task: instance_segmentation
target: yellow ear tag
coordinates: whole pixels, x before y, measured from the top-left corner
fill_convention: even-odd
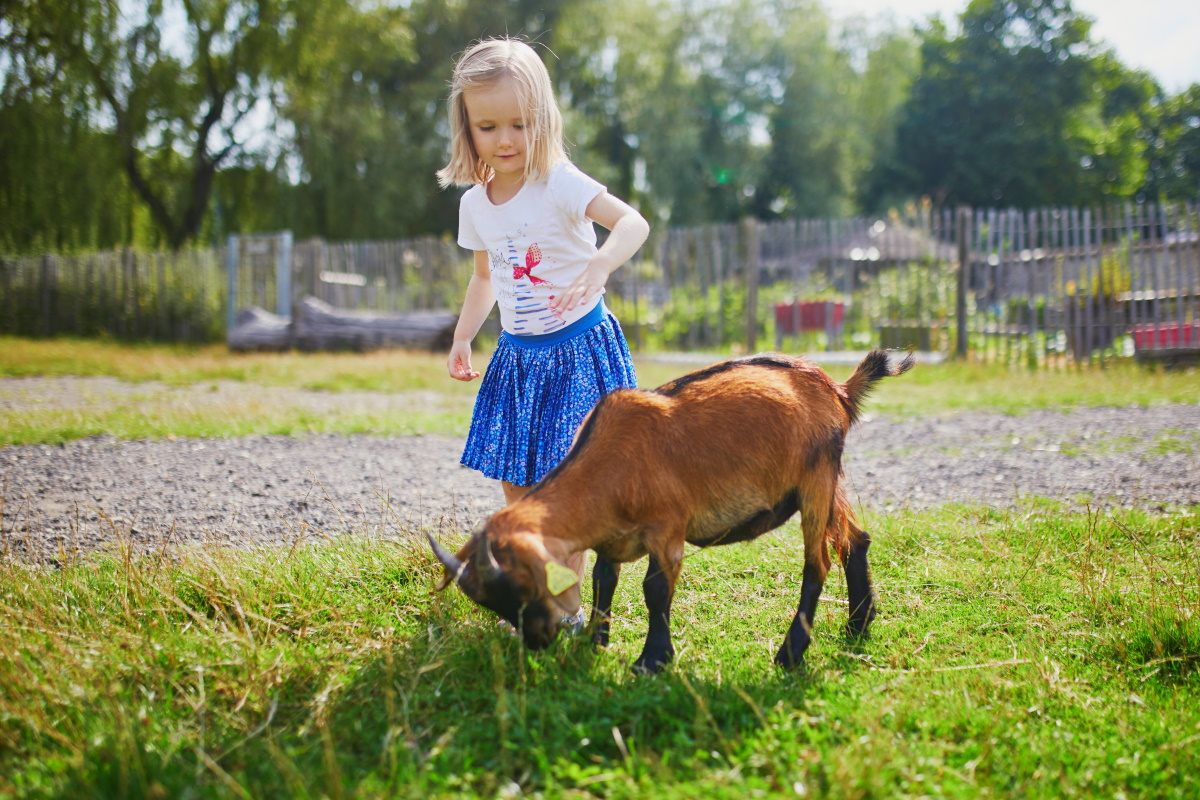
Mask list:
[[[554,561],[548,561],[545,566],[548,589],[554,595],[560,595],[579,581],[578,575],[572,570]]]

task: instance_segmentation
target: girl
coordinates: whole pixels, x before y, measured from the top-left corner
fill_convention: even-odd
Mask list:
[[[462,463],[502,482],[506,503],[518,499],[565,455],[582,420],[602,394],[636,384],[632,361],[619,323],[601,302],[607,277],[636,252],[648,236],[648,225],[641,215],[573,165],[565,154],[562,119],[546,68],[529,44],[512,39],[491,39],[470,47],[455,66],[450,92],[451,162],[437,173],[440,185],[470,185],[460,204],[458,245],[474,251],[474,267],[448,359],[449,376],[467,382],[480,376],[471,365],[471,342],[498,301],[503,331],[480,387]],[[597,250],[593,221],[611,230],[603,246]]]

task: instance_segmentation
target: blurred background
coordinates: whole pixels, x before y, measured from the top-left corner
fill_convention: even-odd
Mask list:
[[[237,289],[227,274],[231,236],[288,231],[287,258],[306,241],[323,243],[293,274],[288,291],[360,308],[456,307],[458,257],[453,252],[459,191],[438,189],[434,174],[448,156],[445,96],[454,59],[471,42],[486,36],[520,35],[542,52],[564,109],[573,160],[646,215],[654,230],[642,286],[629,301],[647,328],[686,275],[703,303],[731,270],[741,270],[735,330],[710,337],[692,314],[666,340],[719,347],[753,335],[757,283],[783,270],[792,280],[776,299],[841,300],[855,313],[868,302],[855,294],[890,266],[927,266],[892,321],[941,326],[944,348],[956,313],[992,313],[991,323],[1048,327],[1041,281],[1055,287],[1054,314],[1091,319],[1090,301],[1068,302],[1084,287],[1125,302],[1121,327],[1099,341],[1108,347],[1135,324],[1139,291],[1170,304],[1163,313],[1192,332],[1196,201],[1200,196],[1200,84],[1188,80],[1196,48],[1176,49],[1197,13],[1184,3],[1120,6],[1127,29],[1143,31],[1137,65],[1125,62],[1091,17],[1065,0],[929,0],[899,15],[870,0],[835,6],[803,0],[416,0],[388,3],[341,0],[19,0],[0,4],[0,240],[9,333],[83,333],[106,326],[115,334],[173,338],[218,337]],[[965,278],[969,307],[955,304],[955,283],[934,284],[966,260],[988,269],[1023,261],[1018,315],[1007,307],[1011,275]],[[120,312],[95,306],[96,323],[77,318],[89,301],[76,296],[103,276],[139,286]],[[208,285],[179,289],[170,309],[160,303],[187,252],[196,260],[184,273],[211,272]],[[1143,67],[1157,31],[1163,52],[1192,60],[1165,80]],[[259,253],[276,264],[280,243],[271,240],[237,251],[239,264]],[[50,307],[74,292],[76,308],[60,331]],[[191,302],[215,309],[183,330],[175,321]],[[286,312],[294,297],[280,302],[268,276],[258,305]],[[389,288],[387,304],[330,293]],[[349,243],[392,242],[391,248],[356,258]],[[443,286],[438,296],[410,302],[421,282]],[[111,322],[133,305],[154,321]],[[835,326],[823,317],[813,322],[827,347]],[[1050,331],[1042,349],[1067,346],[1059,331]],[[1166,274],[1138,270],[1139,252]],[[95,253],[95,263],[45,261]],[[965,229],[954,214],[965,205],[973,209]],[[818,230],[801,229],[800,220],[826,220]],[[722,228],[750,219],[766,228]],[[166,265],[133,254],[156,252]]]
[[[509,34],[536,41],[556,83],[566,114],[573,159],[660,226],[870,212],[913,201],[1019,208],[1200,197],[1200,86],[1164,86],[1093,37],[1091,19],[1064,0],[980,0],[916,22],[890,15],[866,16],[798,0],[414,0],[389,4],[340,0],[186,0],[143,3],[107,0],[39,0],[0,5],[0,252],[17,253],[137,246],[177,248],[195,241],[221,245],[228,233],[288,229],[296,236],[344,240],[454,233],[457,192],[438,190],[433,174],[447,159],[444,95],[454,59],[473,39]],[[1168,38],[1178,18],[1165,13],[1153,23]]]

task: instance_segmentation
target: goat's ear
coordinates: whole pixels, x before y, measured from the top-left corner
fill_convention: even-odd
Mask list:
[[[454,582],[454,576],[449,573],[449,571],[444,569],[442,577],[440,578],[435,586],[435,592],[441,592]]]
[[[553,560],[548,560],[545,565],[547,587],[552,595],[559,595],[571,588],[580,580],[575,571]]]

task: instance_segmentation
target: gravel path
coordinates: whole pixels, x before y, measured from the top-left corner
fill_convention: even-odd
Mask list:
[[[462,440],[435,436],[382,438],[369,436],[317,435],[305,437],[256,436],[230,440],[123,441],[99,436],[58,446],[13,446],[0,449],[0,550],[11,555],[57,560],[65,551],[90,550],[123,538],[142,551],[153,551],[164,541],[286,545],[305,535],[336,536],[366,532],[387,535],[425,525],[471,530],[503,503],[499,486],[458,465]],[[850,492],[862,506],[874,509],[918,509],[948,502],[1010,506],[1027,496],[1049,497],[1077,506],[1166,508],[1200,504],[1200,406],[1175,405],[1150,408],[1107,408],[1032,412],[1019,416],[976,412],[910,421],[868,416],[850,435],[845,463]],[[21,407],[20,397],[59,402],[71,392],[120,392],[117,382],[74,378],[20,383],[23,392],[7,391],[0,412]],[[344,402],[345,397],[310,393],[307,404]]]

